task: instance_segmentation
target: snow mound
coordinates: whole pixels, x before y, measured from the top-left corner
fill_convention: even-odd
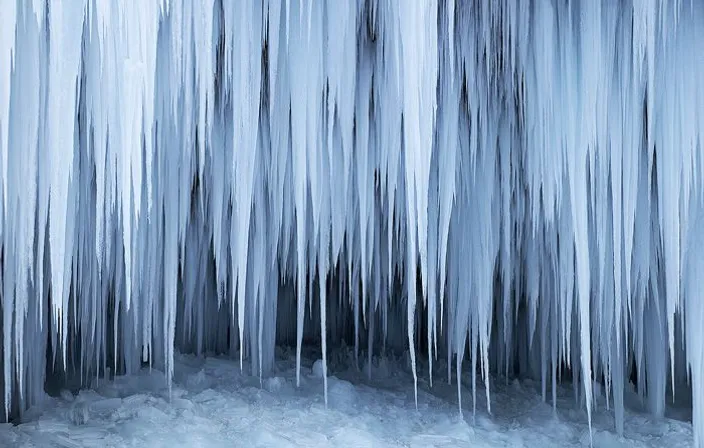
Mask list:
[[[313,377],[322,379],[324,376],[323,362],[321,359],[317,359],[313,364],[311,372]]]

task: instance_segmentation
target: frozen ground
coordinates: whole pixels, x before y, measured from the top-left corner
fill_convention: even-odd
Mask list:
[[[7,447],[285,447],[304,446],[383,447],[387,446],[490,447],[498,446],[555,447],[589,445],[585,411],[575,408],[571,387],[563,386],[559,391],[557,414],[540,399],[539,384],[531,381],[506,383],[502,380],[492,382],[492,416],[487,415],[483,386],[478,391],[478,409],[476,418],[471,415],[471,388],[463,387],[464,419],[457,412],[456,385],[447,385],[444,376],[437,377],[433,389],[428,389],[425,379],[419,378],[419,410],[414,407],[412,378],[402,361],[375,360],[370,382],[365,371],[346,367],[354,364],[348,352],[339,351],[330,359],[329,406],[325,408],[318,366],[309,354],[302,370],[301,389],[295,388],[295,359],[290,352],[280,352],[275,376],[263,380],[240,373],[238,362],[219,358],[203,359],[182,355],[176,357],[175,381],[170,400],[163,376],[159,371],[144,369],[140,375],[100,382],[74,396],[66,390],[57,398],[49,397],[43,406],[30,410],[21,425],[0,425],[0,447]],[[637,410],[637,396],[630,395],[626,398],[632,409],[627,413],[624,439],[614,435],[612,414],[601,404],[594,415],[594,447],[645,446],[674,448],[692,446],[692,426],[682,419],[654,419]],[[465,386],[471,386],[470,378],[465,378]]]

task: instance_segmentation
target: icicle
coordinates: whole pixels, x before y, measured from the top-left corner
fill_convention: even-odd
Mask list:
[[[232,39],[240,46],[234,50],[232,58],[238,61],[237,67],[239,71],[233,75],[232,84],[233,94],[233,121],[235,125],[233,136],[233,171],[232,178],[238,181],[232,183],[235,210],[232,225],[232,235],[237,238],[233,243],[232,259],[236,266],[238,321],[240,349],[240,368],[242,368],[244,356],[245,299],[250,232],[250,221],[253,197],[253,185],[255,162],[257,151],[257,135],[258,127],[256,123],[260,101],[260,85],[261,81],[260,56],[262,25],[262,14],[260,2],[245,1],[236,3],[230,17],[225,20],[240,20],[234,27],[239,33],[239,37]]]
[[[15,46],[17,11],[17,2],[14,0],[3,0],[0,9],[4,12],[0,18],[0,57],[0,93],[0,174],[2,177],[2,203],[7,205],[8,157],[9,123],[10,117],[9,113],[11,88],[11,78],[15,63]],[[2,233],[2,227],[0,227],[0,233]]]
[[[397,2],[341,0],[334,5],[310,0],[222,1],[156,0],[137,5],[105,0],[0,2],[0,218],[4,412],[29,407],[42,397],[48,342],[50,368],[65,369],[72,346],[82,379],[100,377],[108,367],[133,372],[144,363],[163,369],[171,383],[175,351],[238,352],[241,368],[249,357],[260,379],[273,367],[275,343],[295,338],[298,385],[303,342],[319,330],[310,320],[318,310],[327,402],[327,344],[349,327],[358,357],[365,337],[369,375],[377,342],[382,351],[407,339],[417,404],[417,356],[427,355],[430,383],[439,352],[447,353],[448,383],[455,374],[461,413],[463,363],[479,367],[491,413],[490,379],[494,369],[507,376],[514,364],[522,373],[539,375],[545,399],[549,381],[554,401],[564,362],[574,375],[573,384],[591,422],[594,380],[603,376],[616,416],[616,430],[622,432],[624,389],[633,358],[641,392],[654,414],[664,414],[666,389],[692,375],[695,443],[701,444],[701,336],[694,329],[699,313],[696,288],[701,263],[698,251],[704,179],[704,97],[700,83],[704,61],[697,51],[704,6],[677,0],[621,2],[488,1],[424,0],[401,6]],[[290,294],[296,317],[277,321],[277,306],[287,306]],[[473,402],[476,407],[476,376],[472,377]]]
[[[75,212],[74,198],[70,197],[75,146],[74,135],[81,50],[81,37],[85,5],[80,1],[71,3],[70,7],[54,0],[49,3],[50,17],[49,33],[50,33],[47,117],[48,126],[46,144],[50,148],[51,166],[49,225],[50,232],[49,239],[51,258],[52,305],[53,322],[59,330],[64,364],[66,360],[68,317],[64,314],[67,310],[72,245],[72,238],[67,238],[75,231],[71,226]],[[62,122],[65,116],[69,117],[66,123]]]

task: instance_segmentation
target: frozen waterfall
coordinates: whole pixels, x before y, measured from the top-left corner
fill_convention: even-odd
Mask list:
[[[224,352],[252,360],[253,375],[266,375],[272,365],[276,341],[290,337],[300,355],[303,339],[315,336],[322,344],[324,373],[327,343],[336,344],[348,329],[360,354],[395,345],[409,351],[415,379],[431,373],[416,369],[417,357],[447,364],[448,381],[466,369],[484,379],[482,392],[490,404],[490,374],[528,375],[542,380],[544,398],[568,377],[591,419],[593,381],[603,383],[615,410],[615,430],[623,431],[624,387],[634,377],[653,414],[662,416],[678,384],[692,391],[695,444],[704,445],[704,287],[704,185],[704,4],[693,0],[142,0],[0,0],[0,281],[4,418],[16,415],[42,398],[47,372],[76,371],[85,379],[110,371],[135,372],[146,362],[164,370],[170,382],[175,350],[202,353]]]

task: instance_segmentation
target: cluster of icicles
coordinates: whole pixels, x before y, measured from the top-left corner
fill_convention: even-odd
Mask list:
[[[698,1],[632,0],[334,0],[0,0],[0,213],[3,381],[6,416],[41,400],[47,365],[95,376],[109,367],[128,373],[140,369],[144,360],[161,367],[172,379],[174,348],[201,353],[231,350],[252,360],[255,375],[271,370],[277,334],[289,328],[275,314],[291,290],[298,359],[305,326],[318,326],[325,361],[326,340],[339,326],[354,325],[355,342],[366,338],[370,356],[375,342],[403,336],[417,383],[416,352],[447,360],[448,378],[461,372],[464,356],[483,378],[489,404],[489,372],[532,374],[553,387],[569,371],[591,419],[593,381],[603,382],[614,406],[617,431],[623,431],[623,395],[630,374],[637,372],[639,389],[656,415],[663,415],[667,395],[679,384],[691,385],[696,444],[704,442],[704,299],[700,282],[704,275],[704,7]]]

